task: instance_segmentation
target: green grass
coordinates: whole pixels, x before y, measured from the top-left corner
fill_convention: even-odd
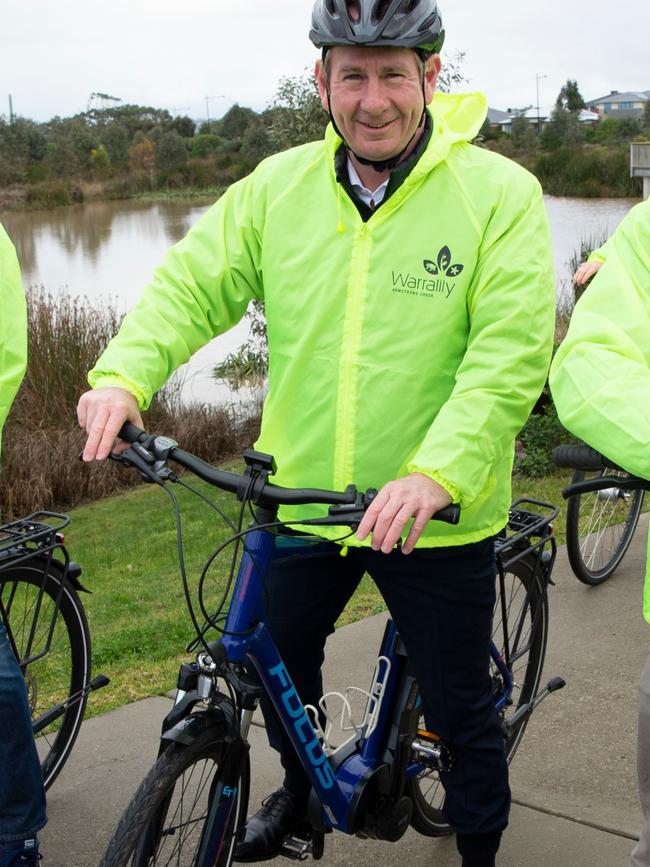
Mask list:
[[[163,693],[174,687],[179,662],[187,657],[185,647],[194,634],[184,598],[176,557],[176,533],[171,505],[163,490],[144,485],[129,492],[74,509],[66,540],[71,556],[83,566],[82,582],[92,593],[82,597],[89,618],[93,647],[93,671],[111,677],[111,684],[90,698],[88,714],[93,715],[144,697]],[[229,535],[222,521],[196,498],[177,486],[175,490],[181,503],[187,566],[194,601],[196,596],[198,574],[209,553]],[[385,606],[371,579],[364,577],[356,593],[337,624],[343,625],[383,611]],[[568,474],[558,474],[539,480],[517,479],[514,484],[515,496],[528,496],[561,504],[560,490],[568,481]],[[215,603],[224,587],[228,564],[228,556],[221,556],[210,573],[208,599]],[[232,520],[236,519],[238,504],[231,496],[197,482],[197,488],[210,495]],[[558,538],[563,541],[564,519],[559,519],[556,526]]]
[[[168,189],[140,192],[136,193],[128,198],[146,202],[173,201],[199,201],[206,200],[211,203],[217,200],[223,193],[225,188],[222,184],[217,186],[170,188]]]

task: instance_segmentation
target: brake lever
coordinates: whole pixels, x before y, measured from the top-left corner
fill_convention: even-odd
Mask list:
[[[158,465],[146,449],[143,448],[136,443],[132,445],[126,450],[120,453],[111,452],[108,458],[124,466],[137,469],[144,480],[154,484],[163,485],[163,479],[159,473],[164,464],[158,470]]]
[[[320,518],[309,519],[301,522],[308,526],[348,526],[355,531],[363,519],[365,513],[364,509],[355,504],[350,505],[334,506],[330,507],[328,515]]]

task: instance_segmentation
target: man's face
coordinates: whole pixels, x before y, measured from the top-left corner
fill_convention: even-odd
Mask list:
[[[419,59],[413,50],[404,48],[388,48],[336,46],[328,51],[327,64],[330,103],[328,103],[328,84],[322,62],[317,62],[315,72],[321,100],[325,109],[329,108],[344,139],[353,152],[367,159],[381,161],[397,155],[408,145],[420,122],[423,108],[422,69]],[[440,67],[439,55],[432,55],[425,67],[424,95],[428,104],[432,99]]]

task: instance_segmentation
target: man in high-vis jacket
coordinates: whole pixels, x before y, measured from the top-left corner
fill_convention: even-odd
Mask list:
[[[265,159],[250,176],[233,185],[169,254],[89,377],[93,390],[82,397],[77,414],[89,434],[84,459],[105,459],[125,418],[135,422],[172,371],[210,338],[237,323],[253,298],[265,301],[269,348],[269,388],[257,447],[276,456],[278,484],[341,489],[350,483],[381,488],[343,559],[338,545],[306,564],[284,563],[274,568],[268,624],[304,703],[318,704],[324,643],[365,570],[374,578],[396,622],[420,684],[427,726],[449,742],[456,758],[453,772],[444,774],[445,808],[466,867],[492,867],[511,802],[502,739],[488,674],[488,655],[495,590],[494,536],[507,524],[514,442],[543,386],[551,349],[555,296],[547,219],[538,182],[518,165],[470,144],[483,126],[487,105],[481,93],[434,97],[444,33],[436,0],[316,0],[310,37],[323,54],[315,69],[321,99],[332,120],[324,139]],[[306,777],[271,712],[266,714],[269,739],[280,750],[286,780],[250,821],[235,856],[253,862],[277,854],[286,831],[303,815],[309,788]],[[455,528],[428,520],[451,501],[461,503],[462,519]],[[315,507],[279,511],[284,520],[324,513]]]
[[[570,431],[632,474],[650,480],[650,205],[650,200],[633,208],[607,243],[602,266],[588,289],[576,305],[567,335],[556,355],[551,369],[550,384],[560,419]],[[650,867],[650,657],[641,676],[637,759],[640,796],[646,822],[641,837],[631,856],[629,867]],[[643,599],[643,615],[650,624],[650,561],[649,557]]]
[[[36,834],[46,823],[45,800],[40,766],[32,734],[32,725],[24,679],[12,649],[5,627],[0,621],[0,867],[17,867],[21,865],[37,865],[39,858]],[[0,435],[10,408],[26,370],[27,348],[26,306],[17,257],[12,243],[0,224],[0,376]]]

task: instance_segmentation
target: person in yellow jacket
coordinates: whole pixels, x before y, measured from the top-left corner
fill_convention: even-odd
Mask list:
[[[37,865],[39,857],[36,833],[46,824],[45,801],[40,765],[33,740],[31,718],[23,676],[13,652],[5,627],[0,620],[0,867],[17,867],[21,865]],[[26,303],[15,250],[4,229],[0,224],[0,349],[0,435],[10,408],[26,369],[27,349]]]
[[[456,758],[453,772],[444,775],[445,807],[466,867],[491,867],[508,814],[510,798],[501,737],[488,675],[488,651],[495,590],[494,537],[507,523],[514,442],[543,386],[551,352],[555,295],[548,226],[539,183],[517,164],[470,144],[480,130],[488,107],[482,94],[435,95],[444,32],[436,0],[316,0],[310,37],[323,53],[315,68],[320,97],[332,120],[324,139],[269,157],[246,179],[234,184],[167,257],[89,376],[93,389],[79,401],[79,423],[88,431],[85,460],[105,459],[125,418],[134,422],[172,371],[200,346],[238,321],[252,299],[264,299],[269,340],[269,385],[258,446],[277,458],[279,484],[341,488],[350,483],[381,488],[343,559],[334,543],[318,562],[279,564],[269,584],[273,589],[267,623],[304,703],[318,702],[324,641],[365,570],[375,579],[400,630],[421,686],[426,723],[450,743]],[[266,729],[285,766],[285,783],[250,821],[235,858],[252,862],[276,854],[286,831],[303,814],[308,783],[270,713]],[[461,504],[462,518],[457,528],[428,521],[434,513],[453,500]],[[316,508],[280,511],[284,519],[320,514]]]
[[[594,280],[575,307],[567,335],[556,355],[551,369],[550,384],[560,420],[570,431],[632,474],[650,479],[650,453],[648,434],[650,430],[650,200],[633,208],[607,243],[603,264]],[[650,867],[650,656],[641,677],[637,759],[640,796],[645,822],[641,837],[630,858],[629,867]],[[643,599],[643,616],[650,624],[650,560],[649,556]]]

